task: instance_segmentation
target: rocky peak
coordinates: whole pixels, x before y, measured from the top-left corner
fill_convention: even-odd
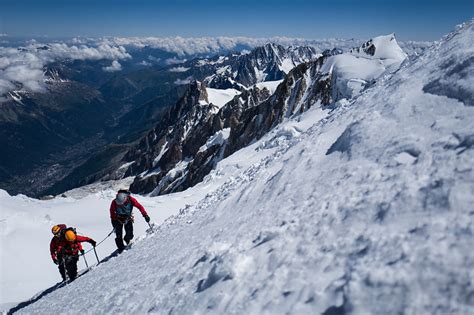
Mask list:
[[[208,103],[208,97],[205,84],[198,81],[194,81],[189,84],[188,88],[183,95],[178,101],[175,106],[172,107],[165,116],[164,121],[168,124],[172,124],[180,119],[184,115],[185,115],[194,107],[199,104]]]
[[[200,82],[193,82],[174,108],[170,110],[166,117],[133,148],[125,156],[122,162],[130,164],[123,177],[137,175],[131,187],[133,192],[150,193],[156,195],[184,189],[193,185],[202,180],[207,174],[223,156],[229,129],[234,124],[239,121],[241,113],[250,108],[258,105],[270,96],[269,89],[253,87],[244,91],[217,111],[214,105],[206,103],[207,99],[206,86]],[[213,136],[222,140],[218,143],[206,144]]]
[[[286,54],[286,50],[283,46],[276,44],[272,43],[268,43],[263,46],[253,49],[250,54],[242,55],[247,57],[256,61],[259,66],[263,66],[267,63],[277,62],[281,62],[281,58]]]
[[[256,106],[249,108],[242,113],[239,122],[233,126],[231,130],[225,155],[229,155],[252,142],[253,140],[261,137],[285,118],[305,111],[315,104],[326,105],[331,104],[333,101],[331,94],[332,88],[331,75],[321,71],[323,65],[327,58],[323,56],[316,60],[301,64],[290,71],[284,80],[278,87],[273,95],[265,101]],[[259,120],[254,118],[259,116]]]
[[[327,49],[322,52],[322,55],[325,56],[332,56],[340,54],[344,53],[343,52],[343,50],[338,48],[334,48],[332,49]]]
[[[281,80],[293,68],[299,64],[315,59],[320,56],[313,47],[286,47],[273,43],[268,43],[263,46],[257,47],[247,54],[234,55],[212,61],[200,62],[206,66],[200,67],[212,72],[203,80],[210,87],[222,89],[229,88],[233,88],[242,89],[242,87],[249,87],[260,82]]]
[[[291,57],[292,61],[295,62],[295,66],[303,62],[307,62],[318,58],[320,54],[317,51],[314,47],[306,46],[300,46],[292,47],[290,46],[287,50],[287,55]]]
[[[45,82],[49,83],[60,82],[68,82],[69,80],[62,78],[62,77],[59,70],[56,68],[49,68],[45,71],[44,72]]]

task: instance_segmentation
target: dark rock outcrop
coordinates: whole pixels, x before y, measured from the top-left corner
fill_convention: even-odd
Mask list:
[[[183,190],[200,182],[215,166],[218,161],[261,137],[285,118],[305,111],[315,104],[327,105],[332,103],[331,90],[331,75],[322,73],[321,68],[327,57],[323,56],[313,61],[301,64],[289,72],[285,79],[279,85],[273,95],[265,88],[261,89],[255,86],[249,89],[244,89],[242,93],[231,100],[219,110],[208,102],[205,84],[198,82],[191,83],[188,90],[175,106],[165,115],[165,119],[144,137],[137,146],[127,152],[122,163],[131,163],[124,176],[136,175],[135,179],[130,188],[134,193],[151,193],[157,195]],[[221,141],[212,141],[219,136]]]

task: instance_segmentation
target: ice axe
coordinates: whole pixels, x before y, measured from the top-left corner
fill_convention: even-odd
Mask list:
[[[152,224],[149,222],[147,222],[149,226],[149,230],[148,228],[146,232],[149,233],[153,232],[154,224]]]

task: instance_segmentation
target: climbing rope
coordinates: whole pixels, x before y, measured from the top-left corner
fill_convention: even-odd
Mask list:
[[[102,240],[100,242],[96,243],[96,246],[91,249],[88,249],[90,250],[84,252],[82,255],[84,255],[94,250],[94,248],[99,246],[101,244],[114,233],[115,229],[114,227],[111,232]]]
[[[115,231],[115,226],[108,234],[107,236],[90,249],[86,251],[82,252],[80,256],[83,256],[84,259],[86,264],[86,269],[89,269],[88,265],[87,267],[87,262],[85,259],[85,254],[90,253],[88,252],[94,251],[94,253],[98,262],[97,265],[100,264],[100,261],[97,254],[96,248],[112,235]],[[123,225],[125,225],[130,221],[134,222],[132,221],[134,220],[133,216],[130,216],[124,223],[123,221]],[[151,229],[152,227],[148,221],[148,224]],[[82,234],[80,233],[76,233],[80,235]]]

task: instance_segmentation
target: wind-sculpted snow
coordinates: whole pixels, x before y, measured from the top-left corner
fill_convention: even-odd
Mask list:
[[[140,314],[144,313],[187,314],[474,314],[474,292],[472,267],[474,263],[473,219],[474,185],[472,138],[474,127],[474,108],[453,98],[424,92],[423,87],[439,75],[441,63],[456,55],[461,65],[470,55],[459,52],[472,48],[473,24],[468,23],[416,60],[406,64],[389,79],[385,76],[350,103],[345,103],[332,110],[313,107],[301,115],[286,120],[256,142],[221,161],[199,187],[204,187],[224,178],[223,183],[210,191],[200,202],[184,207],[178,215],[167,220],[155,233],[136,242],[132,249],[93,270],[66,287],[58,290],[24,309],[20,313]],[[474,93],[472,84],[467,93]]]
[[[474,85],[474,79],[472,75],[474,71],[474,48],[468,37],[473,35],[467,31],[466,33],[448,35],[453,37],[457,37],[458,44],[454,47],[449,57],[442,61],[439,66],[441,71],[432,71],[430,74],[430,81],[423,87],[423,91],[437,95],[443,95],[447,97],[456,99],[468,106],[474,106],[474,94],[471,92]]]

